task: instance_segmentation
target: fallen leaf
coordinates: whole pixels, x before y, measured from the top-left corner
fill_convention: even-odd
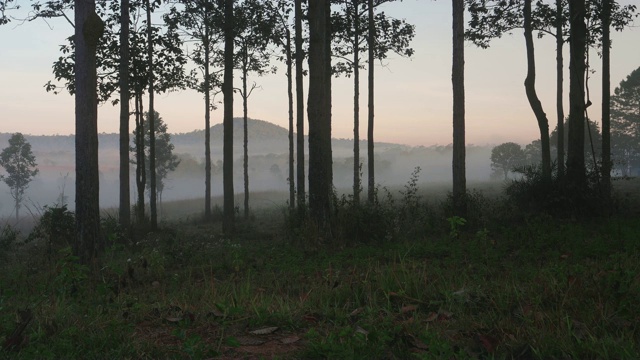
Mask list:
[[[282,344],[291,344],[296,342],[300,340],[300,337],[296,336],[289,336],[291,337],[286,337],[279,340]]]
[[[416,311],[415,310],[419,307],[416,305],[408,305],[403,307],[402,307],[400,311],[403,314],[410,312]]]
[[[169,322],[173,323],[177,323],[181,321],[182,321],[183,318],[181,317],[166,317],[165,320],[167,320]]]
[[[369,331],[366,330],[359,326],[356,326],[356,328],[355,332],[358,333],[362,334],[366,336],[369,334]]]
[[[353,317],[359,315],[363,310],[362,308],[358,308],[354,310],[349,314],[349,317]]]
[[[263,335],[270,334],[278,330],[278,327],[266,327],[264,328],[263,328],[251,331],[249,333],[256,335]]]
[[[430,312],[426,319],[427,322],[432,322],[437,320],[438,318],[438,313],[434,312]]]

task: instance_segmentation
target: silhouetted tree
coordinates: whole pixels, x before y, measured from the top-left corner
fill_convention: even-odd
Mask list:
[[[235,24],[234,15],[234,0],[225,0],[224,11],[224,36],[225,40],[224,55],[224,76],[222,88],[224,99],[223,140],[223,228],[224,234],[231,235],[234,230],[234,214],[235,210],[234,205],[233,168],[233,80],[234,58]]]
[[[611,108],[611,138],[613,154],[614,159],[619,162],[622,175],[626,176],[631,175],[630,169],[640,167],[640,110],[640,68],[633,71],[623,80],[619,84],[610,100]]]
[[[74,37],[75,45],[75,118],[76,135],[75,139],[76,167],[76,240],[73,247],[74,253],[83,263],[89,263],[95,257],[100,238],[99,187],[98,154],[97,109],[98,102],[97,85],[96,54],[98,45],[104,32],[104,23],[96,13],[94,0],[75,0],[74,21],[76,25]]]
[[[307,107],[309,123],[309,203],[312,218],[321,229],[328,230],[332,206],[331,197],[333,184],[331,138],[331,28],[330,0],[315,0],[309,2],[308,12],[310,36],[309,55],[309,91]]]
[[[304,129],[304,100],[303,77],[303,64],[304,56],[302,26],[302,0],[294,0],[295,36],[296,89],[296,131],[297,167],[296,171],[297,175],[297,204],[300,211],[304,211],[305,207],[306,190],[305,177],[305,162]]]
[[[119,82],[120,96],[119,157],[120,162],[119,177],[120,194],[119,195],[119,222],[123,229],[128,229],[130,225],[130,184],[129,180],[130,176],[129,165],[129,122],[130,118],[129,101],[130,97],[129,82],[129,21],[130,17],[129,10],[129,0],[121,0],[120,29],[120,57],[119,72],[120,78]]]
[[[610,45],[610,22],[611,0],[602,0],[602,6],[601,20],[602,28],[602,181],[603,188],[607,199],[610,195],[611,187],[611,171],[612,167],[611,158],[611,136],[610,97]]]
[[[491,152],[491,168],[495,171],[501,171],[504,175],[504,180],[508,180],[508,173],[515,168],[524,164],[526,159],[525,153],[520,145],[512,142],[507,142],[494,147]]]
[[[585,0],[569,0],[570,16],[571,21],[570,26],[570,105],[567,163],[567,181],[573,186],[573,190],[578,194],[586,184],[584,149],[585,97],[585,61],[587,30],[585,22]]]
[[[453,0],[452,18],[453,48],[452,73],[453,99],[453,158],[452,162],[453,184],[453,195],[454,209],[459,216],[466,216],[466,188],[465,135],[465,104],[464,81],[464,0]]]

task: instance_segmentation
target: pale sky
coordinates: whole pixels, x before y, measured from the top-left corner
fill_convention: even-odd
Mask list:
[[[407,0],[384,6],[387,15],[405,19],[416,26],[416,36],[412,45],[416,53],[410,60],[392,54],[383,66],[376,65],[376,141],[394,142],[412,145],[450,144],[452,140],[451,37],[451,1]],[[38,21],[20,25],[15,22],[0,28],[0,132],[22,132],[26,134],[74,134],[74,112],[73,98],[67,94],[54,95],[45,91],[43,85],[52,78],[51,65],[60,56],[59,47],[73,30],[63,19],[48,22]],[[527,101],[523,84],[526,73],[526,55],[522,31],[516,30],[512,35],[493,41],[489,49],[482,50],[469,43],[465,46],[466,66],[466,131],[468,144],[496,144],[508,141],[527,143],[539,136],[536,120]],[[249,117],[288,127],[285,65],[278,63],[279,74],[254,79],[262,88],[254,92],[249,102]],[[187,132],[204,127],[204,112],[201,94],[191,90],[156,96],[156,107],[173,133]],[[555,44],[551,36],[535,40],[537,73],[536,89],[553,130],[556,124],[555,107]],[[640,66],[640,19],[636,19],[635,27],[611,34],[613,42],[611,68],[612,91],[629,73]],[[353,138],[353,80],[341,78],[333,80],[333,136],[339,138]],[[595,104],[588,109],[590,117],[599,122],[601,107],[600,60],[593,50],[590,57],[592,69],[597,70],[590,78],[591,101]],[[99,108],[99,132],[116,133],[119,127],[119,108],[107,103]],[[366,70],[361,80],[361,139],[366,137],[367,96]],[[565,111],[568,116],[568,46],[565,47]],[[212,114],[212,124],[221,122],[222,106]],[[236,96],[234,116],[242,116],[241,100]],[[620,4],[631,4],[638,0],[620,0]]]

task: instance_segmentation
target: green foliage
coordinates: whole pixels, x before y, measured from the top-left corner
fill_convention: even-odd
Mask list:
[[[612,156],[617,165],[616,167],[623,176],[630,176],[632,169],[640,167],[640,114],[638,110],[640,107],[640,67],[630,73],[625,80],[621,81],[611,97],[611,134]]]
[[[27,238],[27,242],[41,240],[45,242],[50,252],[54,249],[70,246],[74,243],[75,239],[76,227],[75,217],[74,213],[68,210],[66,205],[44,206],[44,210],[37,224]]]
[[[466,223],[467,222],[464,218],[457,216],[453,216],[446,219],[449,224],[450,230],[449,235],[451,239],[456,239],[459,237],[461,229]]]
[[[35,157],[32,152],[30,144],[21,133],[14,133],[9,140],[9,146],[3,149],[0,155],[0,164],[5,170],[7,174],[0,176],[0,179],[5,182],[10,189],[10,193],[15,202],[16,217],[18,219],[19,209],[24,198],[24,194],[30,183],[38,173],[38,171]]]
[[[9,224],[5,224],[0,231],[0,261],[11,251],[13,247],[16,243],[18,238],[19,232]]]
[[[491,152],[491,168],[496,172],[504,174],[504,179],[507,180],[509,172],[513,171],[514,168],[523,164],[525,160],[525,154],[520,145],[512,142],[507,142],[494,147]]]

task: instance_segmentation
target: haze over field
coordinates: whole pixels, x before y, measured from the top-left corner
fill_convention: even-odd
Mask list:
[[[74,206],[74,183],[75,179],[74,160],[74,135],[37,136],[25,134],[26,139],[30,142],[40,171],[28,188],[25,206],[37,213],[42,206],[56,203],[63,192],[70,209]],[[420,183],[451,183],[451,146],[423,147],[389,143],[376,143],[376,181],[382,186],[394,187],[406,184],[416,166],[421,166]],[[249,120],[249,166],[251,191],[288,191],[288,131],[284,128],[261,120]],[[187,133],[172,134],[172,142],[175,146],[174,153],[180,157],[181,163],[175,172],[169,174],[162,201],[202,198],[204,191],[204,130]],[[116,207],[118,203],[118,134],[101,134],[99,139],[100,183],[100,204],[102,208]],[[339,189],[349,189],[353,183],[353,141],[346,139],[333,139],[333,146],[335,187]],[[470,146],[467,151],[468,180],[472,182],[489,180],[491,172],[490,159],[491,146]],[[214,196],[222,194],[221,162],[222,158],[222,124],[212,126],[212,161],[214,165],[213,173],[212,190]],[[242,163],[241,118],[235,118],[234,158],[235,190],[239,195],[242,190]],[[13,204],[5,184],[0,182],[0,216],[5,217],[13,213]],[[5,147],[11,134],[0,132],[0,148]],[[132,201],[135,197],[135,178],[131,177]],[[366,140],[362,140],[360,148],[366,149]],[[255,206],[262,205],[256,199]],[[362,169],[366,176],[366,165]],[[363,157],[361,163],[367,160]]]

